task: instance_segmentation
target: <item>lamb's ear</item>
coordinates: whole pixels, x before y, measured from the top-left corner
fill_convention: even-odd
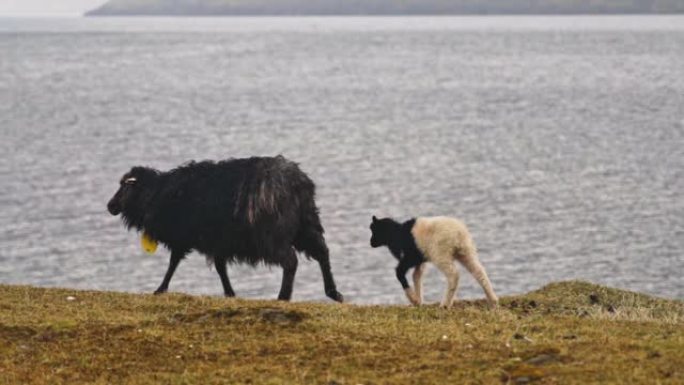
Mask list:
[[[377,222],[378,221],[376,216],[374,215],[373,214],[372,219],[373,223]]]

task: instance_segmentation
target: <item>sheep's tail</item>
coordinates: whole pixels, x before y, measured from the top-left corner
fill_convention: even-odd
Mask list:
[[[464,266],[473,276],[476,279],[483,289],[490,305],[490,306],[495,307],[498,303],[498,298],[493,289],[490,281],[484,268],[479,261],[477,254],[472,254],[465,258],[459,258],[459,260]]]

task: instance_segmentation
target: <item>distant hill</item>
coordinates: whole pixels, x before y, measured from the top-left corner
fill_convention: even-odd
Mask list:
[[[684,13],[684,0],[112,0],[87,14],[91,16],[132,15],[305,15],[476,15],[499,14],[642,14],[665,13]]]

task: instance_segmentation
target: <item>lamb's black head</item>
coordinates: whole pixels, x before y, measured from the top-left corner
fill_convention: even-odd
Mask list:
[[[372,233],[371,237],[370,242],[371,247],[375,248],[388,245],[391,237],[392,232],[396,226],[396,222],[390,218],[385,218],[379,219],[373,216],[371,226],[370,224],[370,229]]]
[[[109,212],[115,216],[121,213],[126,216],[141,208],[142,204],[149,198],[150,192],[155,184],[159,176],[159,172],[153,169],[142,167],[133,167],[130,171],[123,176],[120,181],[120,186],[118,190],[110,200],[107,206]]]

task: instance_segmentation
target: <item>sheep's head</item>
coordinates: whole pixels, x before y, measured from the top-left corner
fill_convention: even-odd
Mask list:
[[[107,206],[109,212],[113,215],[118,215],[122,213],[125,220],[132,224],[137,221],[135,219],[142,215],[142,211],[149,200],[151,192],[159,176],[158,171],[144,167],[133,167],[128,173],[124,174],[120,181],[120,185],[118,190],[110,200]]]
[[[393,229],[396,227],[396,222],[389,218],[385,218],[379,219],[373,216],[372,221],[370,228],[372,234],[371,236],[370,243],[371,247],[375,248],[383,246],[388,245],[390,240]]]

